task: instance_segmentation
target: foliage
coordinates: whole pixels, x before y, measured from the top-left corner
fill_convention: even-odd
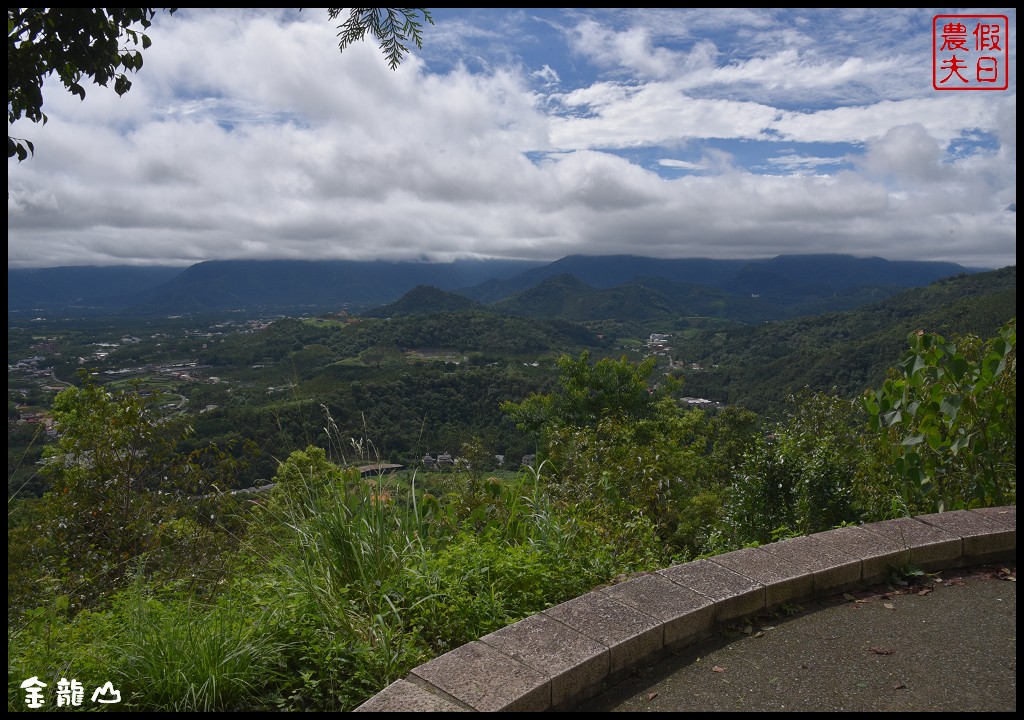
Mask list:
[[[97,685],[105,681],[115,659],[111,640],[117,633],[117,621],[106,613],[85,611],[71,617],[70,598],[64,594],[52,594],[14,622],[8,622],[8,711],[19,711],[25,708],[24,693],[18,684],[25,678],[37,676],[52,689],[60,678],[76,678],[84,682],[96,679]]]
[[[17,628],[9,629],[9,710],[24,706],[23,693],[17,684],[22,678],[37,675],[52,688],[60,678],[74,677],[91,686],[110,680],[122,692],[119,708],[133,711],[172,710],[186,712],[246,710],[266,704],[270,689],[283,683],[280,671],[285,647],[275,636],[269,610],[253,607],[237,593],[229,592],[209,607],[172,595],[162,600],[138,575],[130,586],[113,596],[108,608],[70,615],[67,595],[33,610]]]
[[[149,37],[138,29],[149,29],[157,8],[8,8],[8,61],[8,120],[10,124],[23,117],[35,123],[45,123],[47,118],[43,111],[43,80],[54,72],[68,91],[84,100],[86,92],[81,83],[86,79],[104,87],[113,79],[116,94],[124,95],[133,85],[125,73],[138,71],[143,64],[141,49],[148,49],[152,43]],[[34,149],[32,142],[8,137],[9,156],[24,160]]]
[[[67,571],[84,587],[116,581],[126,571],[128,561],[157,549],[160,543],[159,520],[167,500],[158,491],[171,489],[167,483],[187,479],[186,463],[176,452],[176,443],[190,431],[181,420],[162,417],[156,410],[157,396],[144,397],[138,393],[114,394],[92,382],[90,375],[83,373],[84,386],[67,388],[56,396],[53,407],[54,424],[61,438],[47,449],[48,460],[45,469],[52,490],[45,496],[50,529],[71,564]]]
[[[1016,471],[1016,329],[1014,317],[986,342],[969,335],[954,343],[935,333],[920,331],[908,335],[909,348],[880,389],[864,393],[862,403],[869,416],[871,429],[885,436],[894,471],[902,481],[905,501],[911,508],[928,507],[937,510],[1015,503]]]
[[[9,504],[9,708],[25,707],[17,682],[26,677],[114,680],[127,694],[130,710],[349,710],[430,657],[628,573],[855,521],[935,509],[939,490],[970,493],[981,487],[993,503],[1015,501],[1015,325],[988,341],[913,336],[913,347],[882,389],[854,404],[833,393],[807,392],[789,397],[785,417],[762,431],[760,417],[738,407],[699,411],[673,399],[674,382],[650,388],[654,364],[563,356],[556,383],[547,367],[529,368],[517,359],[455,366],[424,362],[374,368],[358,362],[359,353],[378,346],[403,347],[387,335],[401,321],[367,325],[288,320],[213,348],[258,362],[271,353],[297,381],[286,394],[267,396],[268,376],[246,367],[215,370],[232,381],[194,386],[194,405],[219,404],[220,409],[195,416],[205,432],[189,436],[188,424],[139,387],[100,388],[90,375],[59,396],[53,411],[61,435],[48,452],[53,493]],[[249,437],[260,443],[277,484],[268,493],[218,494],[241,470],[224,455],[200,453],[214,428],[223,437]],[[351,466],[378,460],[378,427],[390,447],[458,450],[464,462],[451,471],[364,478]],[[499,406],[540,438],[539,461],[520,474],[489,468],[495,449],[513,445],[512,420],[494,420]],[[925,486],[897,474],[910,450],[937,478]],[[436,328],[449,328],[476,314],[437,318]],[[874,403],[876,430],[868,431],[860,410]],[[937,450],[927,438],[938,431]]]
[[[417,48],[422,48],[422,30],[424,21],[434,25],[430,12],[422,8],[347,8],[349,14],[347,20],[339,26],[339,50],[343,50],[352,43],[363,40],[368,32],[378,40],[380,48],[387,58],[391,69],[395,70],[409,51],[407,44],[410,40],[416,44]],[[346,8],[329,8],[329,17],[334,21]]]
[[[673,354],[699,364],[703,369],[687,374],[688,393],[745,407],[773,420],[781,419],[787,410],[786,397],[808,386],[816,391],[834,391],[844,397],[856,398],[868,387],[880,387],[893,363],[905,350],[907,334],[925,326],[943,335],[966,334],[988,337],[1016,314],[1016,267],[1008,267],[1000,270],[948,278],[925,287],[913,288],[847,312],[836,312],[744,326],[736,324],[673,337]]]
[[[521,403],[505,402],[502,408],[522,430],[537,431],[546,426],[596,426],[603,418],[615,417],[625,420],[638,420],[649,416],[653,411],[656,399],[667,393],[668,389],[660,389],[657,394],[648,387],[648,379],[656,364],[656,358],[650,358],[635,365],[624,357],[617,361],[605,357],[591,364],[589,351],[583,351],[577,359],[564,354],[557,362],[560,387],[558,392],[546,394],[533,394]],[[668,388],[675,388],[670,379]]]
[[[769,432],[758,437],[739,465],[727,497],[722,530],[733,547],[754,543],[767,543],[784,536],[808,534],[832,528],[857,519],[855,490],[862,454],[856,432],[860,424],[854,404],[832,395],[806,392],[789,398],[792,409],[787,419],[780,422]]]
[[[55,591],[69,596],[73,612],[92,604],[118,587],[136,561],[142,561],[147,574],[157,573],[167,577],[186,575],[198,583],[223,570],[217,556],[233,544],[239,526],[233,497],[217,493],[228,488],[240,465],[212,445],[194,453],[181,453],[178,443],[191,431],[186,419],[161,411],[159,394],[144,395],[136,391],[112,392],[95,384],[88,372],[81,373],[82,387],[71,386],[56,395],[52,417],[60,438],[47,448],[44,472],[49,481],[50,492],[24,509],[24,519],[8,530],[20,551],[9,555],[11,585],[28,595],[11,594],[9,609],[23,607],[35,594]],[[36,576],[35,589],[21,579],[30,572]]]
[[[412,484],[385,484],[385,478],[366,479],[329,463],[321,450],[309,448],[283,462],[266,520],[266,534],[253,536],[253,547],[266,547],[262,538],[270,539],[273,560],[265,565],[269,572],[251,593],[281,609],[278,632],[291,649],[285,660],[294,680],[282,686],[283,708],[305,709],[349,709],[428,658],[589,589],[624,571],[656,568],[662,561],[650,523],[640,516],[616,525],[600,525],[588,516],[587,506],[563,506],[547,494],[539,471],[505,483],[493,477],[481,483],[476,496],[453,492],[434,497]],[[466,473],[454,473],[451,488],[462,488]],[[431,480],[437,488],[447,483],[436,477]]]
[[[190,602],[165,602],[147,595],[144,588],[136,585],[115,607],[115,615],[125,621],[114,640],[115,668],[119,686],[128,698],[127,706],[141,711],[152,710],[198,712],[248,710],[267,696],[267,689],[281,683],[280,661],[285,647],[275,639],[270,621],[271,610],[252,608],[237,594],[227,594],[213,607],[205,608]]]
[[[296,578],[322,606],[326,613],[340,599],[354,599],[363,607],[375,613],[381,611],[380,584],[392,574],[400,572],[419,540],[430,533],[414,508],[394,510],[391,494],[381,488],[377,480],[360,477],[357,469],[342,470],[328,461],[322,448],[293,453],[282,465],[270,510],[281,507],[283,521],[293,529],[295,544],[288,547],[296,555],[288,564],[297,573]]]
[[[587,352],[575,359],[565,356],[559,360],[559,391],[545,394],[535,393],[521,403],[505,403],[502,408],[523,428],[534,429],[543,439],[543,449],[557,481],[550,487],[553,495],[565,502],[588,501],[588,510],[609,523],[624,522],[637,512],[649,519],[665,547],[680,558],[705,553],[711,527],[717,522],[729,470],[752,436],[755,417],[744,411],[731,411],[713,423],[703,411],[684,407],[671,396],[679,382],[669,378],[657,388],[648,388],[648,378],[656,363],[653,357],[638,363],[604,358],[591,365]],[[721,430],[732,430],[727,440]]]

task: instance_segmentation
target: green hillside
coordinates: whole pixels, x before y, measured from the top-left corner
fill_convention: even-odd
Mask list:
[[[907,334],[920,329],[949,336],[971,333],[987,338],[1016,313],[1016,267],[971,275],[960,275],[899,293],[887,299],[856,309],[752,326],[735,326],[726,331],[693,333],[677,339],[673,347],[675,358],[690,368],[683,372],[688,393],[743,406],[765,414],[779,411],[789,393],[807,386],[820,391],[834,388],[842,395],[858,394],[866,388],[880,384],[887,370],[905,349]],[[693,362],[702,366],[699,371],[692,368]]]

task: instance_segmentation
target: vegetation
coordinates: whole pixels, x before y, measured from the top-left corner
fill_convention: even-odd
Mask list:
[[[113,79],[117,95],[124,95],[133,85],[125,73],[138,71],[143,65],[142,52],[136,48],[148,49],[153,41],[136,28],[148,29],[156,12],[156,8],[8,8],[8,61],[9,73],[8,96],[8,119],[10,124],[24,117],[32,122],[45,124],[47,118],[43,111],[43,80],[54,72],[66,89],[84,100],[86,92],[81,84],[86,78],[104,87]],[[35,150],[31,141],[8,137],[9,158],[17,155],[20,162]]]
[[[348,710],[431,657],[625,574],[844,524],[943,509],[1015,503],[1015,317],[986,333],[914,331],[876,387],[846,394],[815,384],[787,395],[774,415],[683,402],[694,377],[634,338],[623,354],[580,327],[508,317],[469,307],[387,319],[339,317],[226,322],[128,320],[94,327],[58,322],[9,331],[10,366],[34,355],[9,383],[9,456],[9,711],[26,707],[20,681],[35,675],[51,689],[63,677],[93,688],[111,679],[129,710]],[[394,475],[374,476],[358,469],[386,460],[405,466]],[[30,431],[24,418],[46,409],[54,432]],[[419,462],[424,454],[455,456],[439,469]],[[946,306],[966,323],[968,304]],[[841,334],[858,319],[831,319]],[[972,307],[1001,307],[978,294]]]
[[[920,331],[909,335],[910,348],[880,390],[866,393],[863,402],[873,429],[882,433],[890,450],[893,471],[902,483],[902,489],[912,509],[940,510],[1005,504],[1015,499],[1016,341],[1015,320],[1005,325],[996,336],[983,343],[979,338],[969,336],[954,344],[937,334]]]
[[[682,334],[672,340],[673,354],[689,364],[697,363],[702,370],[686,374],[691,394],[737,404],[775,418],[782,416],[786,397],[809,387],[851,398],[857,397],[866,388],[881,385],[894,361],[905,351],[907,334],[923,329],[948,337],[971,334],[989,338],[1016,313],[1016,267],[1010,267],[990,272],[951,277],[922,288],[911,289],[843,313],[830,313],[756,325],[719,327]]]
[[[348,10],[348,17],[339,27],[339,50],[344,51],[351,43],[362,41],[368,32],[378,40],[380,49],[387,59],[390,68],[395,71],[409,50],[407,45],[411,40],[418,48],[422,49],[422,31],[424,22],[434,25],[430,11],[422,8],[328,8],[329,16],[334,21],[343,11]]]

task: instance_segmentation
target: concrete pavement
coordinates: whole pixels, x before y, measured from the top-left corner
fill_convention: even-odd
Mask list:
[[[907,586],[878,585],[813,601],[775,613],[764,613],[726,628],[708,640],[688,648],[655,665],[635,669],[634,675],[577,708],[589,712],[625,711],[629,712],[802,711],[832,712],[923,711],[980,712],[1016,711],[1016,572],[1015,563],[944,571]]]
[[[648,709],[687,710],[1015,709],[1015,584],[1016,528],[1015,505],[895,519],[823,532],[667,568],[569,600],[451,651],[416,668],[359,707],[356,711],[511,711]],[[909,585],[882,586],[894,574],[915,578],[921,570],[930,584],[902,593]]]

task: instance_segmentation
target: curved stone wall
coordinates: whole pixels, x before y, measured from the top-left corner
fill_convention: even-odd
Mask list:
[[[886,580],[892,569],[911,565],[930,571],[1015,559],[1016,541],[1015,505],[917,516],[836,529],[755,548],[747,548],[651,573],[569,600],[451,651],[414,669],[405,679],[399,679],[355,710],[366,712],[423,711],[537,711],[570,708],[636,668],[711,635],[724,624],[785,603],[794,603]]]

